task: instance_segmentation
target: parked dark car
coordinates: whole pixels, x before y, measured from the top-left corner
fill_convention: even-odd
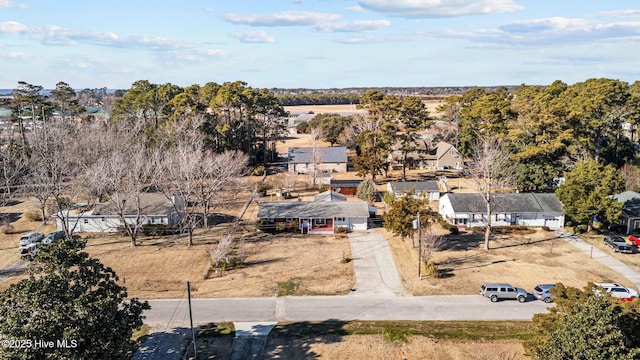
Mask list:
[[[603,243],[608,246],[611,247],[614,252],[627,253],[633,253],[637,252],[637,248],[633,245],[629,245],[622,237],[618,236],[608,236],[604,238]]]

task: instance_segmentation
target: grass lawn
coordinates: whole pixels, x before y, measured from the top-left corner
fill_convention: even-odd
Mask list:
[[[328,321],[316,322],[278,323],[268,337],[265,349],[265,359],[308,359],[313,358],[336,359],[509,359],[528,359],[520,341],[532,338],[531,322],[521,321],[484,322],[480,321],[427,321],[423,322],[401,321],[382,322],[376,321],[355,321],[351,322]],[[201,327],[197,336],[198,353],[201,358],[228,358],[231,351],[233,325],[228,322]]]

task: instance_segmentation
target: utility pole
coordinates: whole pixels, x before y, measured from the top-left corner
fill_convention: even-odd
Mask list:
[[[418,245],[419,250],[418,263],[418,270],[419,280],[421,280],[422,257],[422,247],[421,228],[420,219],[420,215],[419,211],[417,216],[418,230],[418,241],[419,247]]]
[[[191,303],[191,299],[190,282],[187,282],[188,298],[189,315],[190,319],[190,326],[191,330],[193,347],[194,355],[194,359],[197,359],[197,347],[194,329],[193,326],[192,310]]]

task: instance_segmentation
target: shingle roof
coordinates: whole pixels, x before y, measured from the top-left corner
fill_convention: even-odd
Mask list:
[[[170,201],[166,197],[164,194],[158,193],[141,193],[140,196],[142,215],[170,215],[173,209]],[[118,215],[118,212],[114,204],[110,201],[102,203],[96,204],[91,214],[95,216],[111,216]],[[132,215],[136,213],[137,209],[134,205],[135,199],[131,198],[126,201],[125,204],[124,215]],[[116,199],[118,195],[113,195],[112,198]]]
[[[314,196],[314,201],[345,201],[348,199],[345,195],[338,193],[334,191],[326,191]]]
[[[346,147],[321,147],[323,148],[318,148],[320,156],[320,163],[347,163],[347,154]],[[288,157],[289,163],[311,163],[310,159],[311,147],[290,147],[288,150]]]
[[[334,188],[355,188],[363,181],[358,179],[350,180],[344,180],[332,179],[331,178],[330,183]]]
[[[335,217],[356,218],[365,218],[369,216],[368,206],[367,202],[361,201],[347,201],[343,202],[264,202],[259,204],[258,218],[331,218]]]
[[[493,194],[493,204],[492,211],[496,212],[515,213],[531,213],[554,212],[564,213],[563,207],[555,194],[549,193],[503,193],[499,194]],[[445,195],[448,197],[455,212],[466,213],[482,213],[486,211],[486,205],[481,195],[476,193],[471,194],[460,194],[450,193]]]
[[[436,181],[431,181],[417,182],[411,181],[413,182],[392,182],[390,183],[392,187],[397,193],[408,192],[415,188],[415,193],[421,193],[425,191],[430,192],[439,192],[439,187]]]
[[[630,217],[640,217],[640,193],[635,192],[631,191],[625,191],[625,192],[613,196],[613,199],[623,203],[623,212],[625,216]]]

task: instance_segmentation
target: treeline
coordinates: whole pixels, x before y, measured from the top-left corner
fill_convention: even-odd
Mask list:
[[[348,93],[300,93],[298,94],[286,93],[276,95],[279,102],[284,106],[307,105],[335,105],[354,104],[358,104],[361,95],[356,93],[352,94]]]
[[[466,156],[472,156],[472,144],[476,138],[486,136],[498,138],[511,155],[511,159],[518,164],[516,184],[523,191],[537,191],[554,189],[557,181],[579,161],[590,159],[619,168],[626,164],[635,162],[638,148],[635,142],[637,124],[640,117],[640,82],[630,83],[600,77],[569,85],[557,80],[549,86],[521,86],[511,92],[504,87],[491,92],[480,89],[471,90],[463,94],[447,97],[441,108],[443,119],[457,125],[457,135],[450,140],[455,140],[460,151]]]

